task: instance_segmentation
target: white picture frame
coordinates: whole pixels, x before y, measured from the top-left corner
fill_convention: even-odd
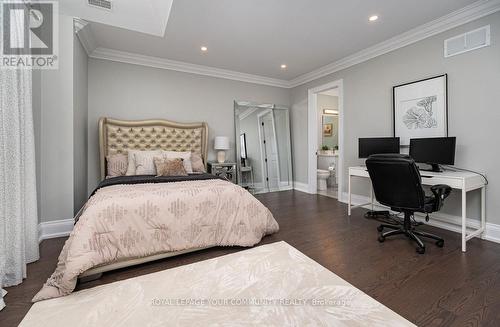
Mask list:
[[[409,146],[411,138],[448,137],[447,74],[437,76],[399,85],[393,87],[393,117],[394,137],[400,137],[400,144],[403,146]]]

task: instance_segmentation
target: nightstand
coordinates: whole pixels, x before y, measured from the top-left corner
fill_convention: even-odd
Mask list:
[[[236,163],[228,162],[221,163],[215,162],[208,162],[208,172],[216,176],[222,177],[234,183],[237,183],[236,178],[237,174],[236,173]]]

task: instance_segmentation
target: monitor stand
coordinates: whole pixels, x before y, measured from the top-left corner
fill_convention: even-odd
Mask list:
[[[428,164],[432,166],[431,167],[430,169],[421,169],[421,168],[418,170],[424,171],[435,172],[439,172],[437,173],[443,172],[443,171],[440,166],[439,164],[431,164],[430,163]]]

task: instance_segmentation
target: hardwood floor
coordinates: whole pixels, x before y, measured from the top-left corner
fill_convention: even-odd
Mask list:
[[[279,233],[264,238],[261,244],[283,240],[412,322],[420,326],[500,326],[500,244],[474,239],[468,243],[468,250],[465,254],[460,251],[460,239],[459,234],[427,226],[419,228],[445,237],[445,248],[439,248],[429,241],[425,255],[415,253],[415,245],[403,237],[387,239],[385,243],[378,243],[376,227],[379,223],[363,218],[364,209],[355,209],[352,216],[348,218],[346,206],[331,198],[291,191],[256,196],[272,211],[280,225]],[[0,314],[0,327],[15,326],[20,322],[31,306],[30,300],[53,271],[65,238],[42,241],[41,260],[28,266],[28,277],[21,285],[7,289],[9,293],[6,297],[7,306]],[[245,248],[215,248],[103,274],[100,280],[78,285],[77,290],[87,288],[239,251]]]

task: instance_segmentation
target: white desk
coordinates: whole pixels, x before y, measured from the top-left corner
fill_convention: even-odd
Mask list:
[[[486,211],[485,190],[486,185],[484,179],[479,175],[471,172],[453,171],[448,170],[440,173],[421,171],[422,180],[422,184],[430,186],[438,184],[445,184],[455,189],[461,190],[462,197],[461,216],[462,251],[466,252],[466,242],[474,237],[482,236],[485,230]],[[467,192],[477,189],[481,189],[481,215],[480,228],[467,234],[466,213],[466,204]],[[348,192],[348,215],[351,216],[351,209],[371,204],[373,211],[374,198],[373,191],[370,187],[370,194],[371,201],[367,203],[354,206],[351,205],[352,198],[351,189],[351,183],[352,177],[370,178],[366,167],[362,166],[355,167],[349,167]]]

